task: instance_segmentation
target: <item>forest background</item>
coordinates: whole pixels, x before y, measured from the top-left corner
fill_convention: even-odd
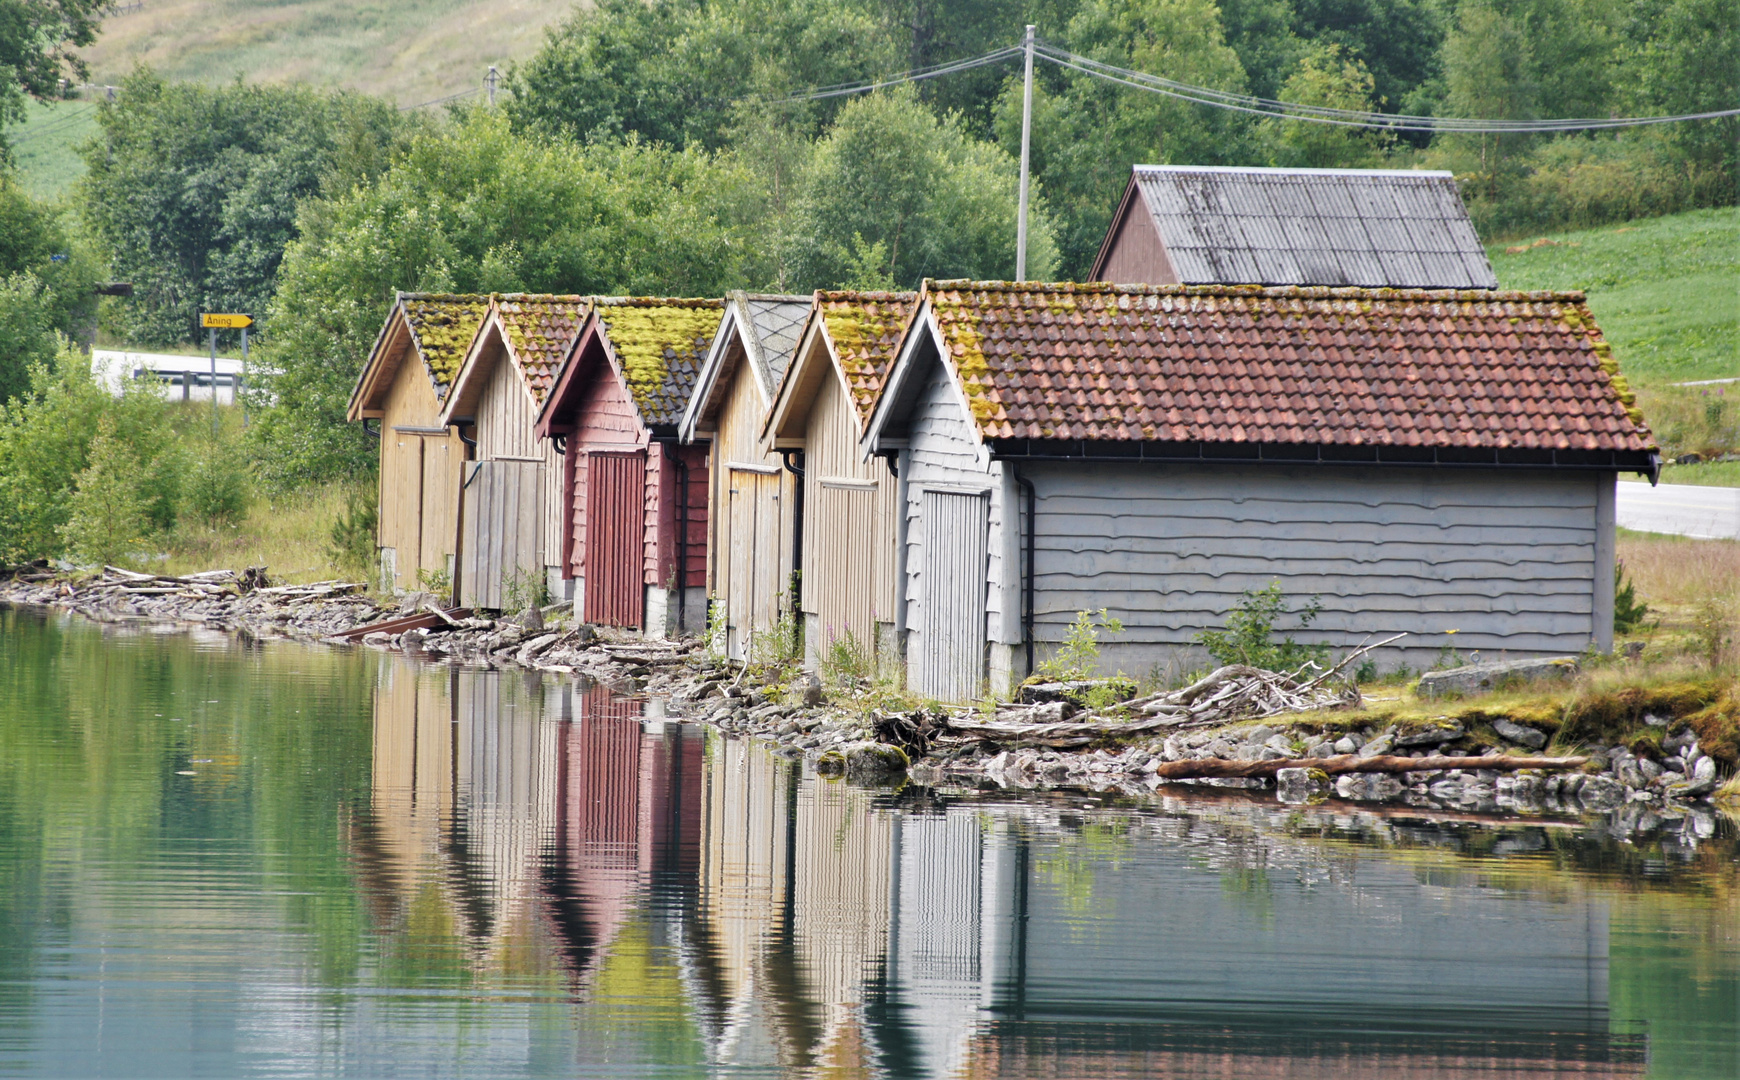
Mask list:
[[[290,502],[372,474],[375,444],[342,414],[394,290],[718,295],[731,287],[802,293],[818,287],[914,287],[923,277],[1012,277],[1021,103],[1019,58],[866,94],[813,97],[815,89],[862,83],[1015,45],[1027,22],[1047,41],[1098,60],[1192,84],[1304,104],[1422,115],[1517,119],[1675,114],[1731,107],[1740,99],[1736,4],[1720,0],[602,0],[559,20],[524,61],[505,65],[493,107],[480,92],[420,109],[362,92],[296,83],[176,81],[139,66],[95,110],[81,180],[55,197],[33,195],[10,164],[0,169],[0,417],[0,563],[44,555],[119,556],[156,538],[235,527],[254,494]],[[1041,61],[1036,70],[1029,277],[1070,280],[1086,275],[1133,163],[1452,169],[1485,239],[1491,241],[1735,204],[1740,128],[1732,118],[1592,134],[1407,136],[1261,118],[1145,93]],[[176,349],[200,342],[199,311],[250,311],[260,321],[252,425],[227,422],[204,443],[203,425],[156,401],[115,401],[91,386],[72,340]],[[0,0],[0,141],[85,74],[78,50],[98,40],[103,5],[95,0]],[[1688,444],[1735,445],[1732,415],[1663,391],[1656,400]],[[95,285],[131,281],[133,296],[95,298]]]

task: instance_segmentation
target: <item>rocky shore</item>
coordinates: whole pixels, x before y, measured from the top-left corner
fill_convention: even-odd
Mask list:
[[[1343,801],[1462,813],[1567,816],[1610,814],[1615,829],[1647,832],[1683,819],[1721,785],[1721,768],[1689,727],[1675,718],[1642,717],[1650,736],[1618,745],[1584,742],[1575,769],[1506,768],[1503,758],[1542,751],[1550,735],[1528,724],[1492,717],[1477,729],[1443,718],[1427,724],[1345,725],[1281,717],[1099,737],[1069,748],[1003,734],[979,712],[870,701],[862,694],[829,695],[815,675],[799,675],[783,686],[756,685],[743,669],[712,656],[695,641],[652,641],[569,622],[564,611],[532,609],[514,618],[449,617],[434,612],[431,598],[418,593],[383,606],[352,582],[273,587],[261,572],[215,572],[174,579],[116,571],[82,580],[29,567],[0,580],[0,603],[65,609],[100,622],[151,622],[201,626],[255,639],[336,640],[467,666],[530,668],[586,678],[619,693],[657,700],[670,718],[708,723],[728,735],[768,742],[775,752],[858,783],[890,783],[908,774],[917,782],[992,789],[1066,789],[1146,797],[1168,784],[1270,791],[1284,804]],[[1178,762],[1273,763],[1272,777],[1173,778]],[[1015,711],[1065,721],[1077,711],[1069,699],[1083,687],[1062,687]],[[1465,760],[1463,767],[1401,771],[1397,759],[1449,756]],[[429,624],[395,633],[361,633],[367,625],[422,614]],[[1334,762],[1334,776],[1308,763]]]

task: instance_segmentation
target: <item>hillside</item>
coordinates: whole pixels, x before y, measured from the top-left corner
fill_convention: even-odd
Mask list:
[[[1522,289],[1585,289],[1590,303],[1628,378],[1641,389],[1679,381],[1740,377],[1740,208],[1728,207],[1681,214],[1491,246],[1488,252],[1502,287]]]
[[[94,84],[115,84],[138,63],[148,64],[170,79],[294,81],[346,87],[393,98],[403,105],[413,105],[478,87],[488,65],[505,66],[534,52],[543,41],[543,29],[573,7],[574,0],[380,0],[365,5],[333,0],[146,0],[116,4],[120,11],[105,18],[97,44],[84,51]]]

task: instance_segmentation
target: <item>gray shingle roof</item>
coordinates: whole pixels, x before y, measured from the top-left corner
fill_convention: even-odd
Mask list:
[[[748,313],[749,321],[759,345],[759,356],[753,357],[760,370],[758,374],[770,396],[775,393],[795,352],[812,304],[812,297],[747,294],[741,299]]]
[[[1181,283],[1446,288],[1497,288],[1496,278],[1449,172],[1353,170],[1299,170],[1178,166],[1135,166],[1134,177]]]

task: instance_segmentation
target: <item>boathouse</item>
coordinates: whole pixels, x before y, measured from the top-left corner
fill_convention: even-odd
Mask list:
[[[554,447],[534,434],[535,417],[592,304],[590,298],[572,295],[507,294],[493,297],[443,409],[440,423],[470,431],[475,450],[462,480],[462,539],[458,593],[464,606],[499,610],[541,599],[566,601],[569,597],[558,554],[562,549],[560,506],[563,467]]]
[[[578,585],[573,594],[581,619],[603,625],[642,628],[649,637],[698,632],[706,626],[706,573],[708,526],[708,447],[678,444],[677,429],[722,313],[719,299],[599,298],[562,363],[536,421],[536,434],[561,452],[559,547],[554,549],[563,576]]]
[[[764,446],[761,431],[813,304],[810,296],[759,295],[735,291],[727,297],[723,316],[678,429],[683,444],[710,444],[707,592],[723,623],[723,641],[714,644],[734,660],[747,659],[751,637],[774,629],[797,567],[792,563],[796,474],[784,467],[781,455]]]
[[[910,685],[919,693],[953,701],[1004,692],[1058,647],[1077,612],[1106,609],[1126,627],[1104,645],[1104,664],[1139,676],[1205,664],[1197,635],[1221,627],[1243,594],[1276,582],[1295,605],[1318,598],[1322,612],[1300,639],[1346,649],[1373,635],[1408,633],[1382,660],[1422,667],[1447,647],[1489,658],[1609,650],[1612,638],[1615,474],[1655,471],[1660,458],[1581,293],[1021,284],[930,281],[863,439],[863,454],[897,453],[905,491],[900,529]]]
[[[901,623],[896,582],[900,576],[895,526],[899,481],[884,460],[859,454],[860,439],[917,297],[915,293],[818,291],[794,358],[783,379],[763,431],[764,442],[802,473],[795,531],[801,562],[797,601],[803,625],[806,667],[815,667],[830,644],[850,640],[882,660],[898,660],[897,632]]]
[[[379,505],[377,536],[382,591],[410,591],[444,575],[451,584],[459,548],[459,494],[467,448],[456,432],[439,421],[444,400],[488,307],[488,297],[473,295],[398,293],[350,398],[346,418],[353,422],[378,421],[374,430],[379,440]]]
[[[1449,172],[1414,170],[1281,169],[1135,165],[1089,280],[1149,284],[1245,284],[1493,289],[1497,280]]]

